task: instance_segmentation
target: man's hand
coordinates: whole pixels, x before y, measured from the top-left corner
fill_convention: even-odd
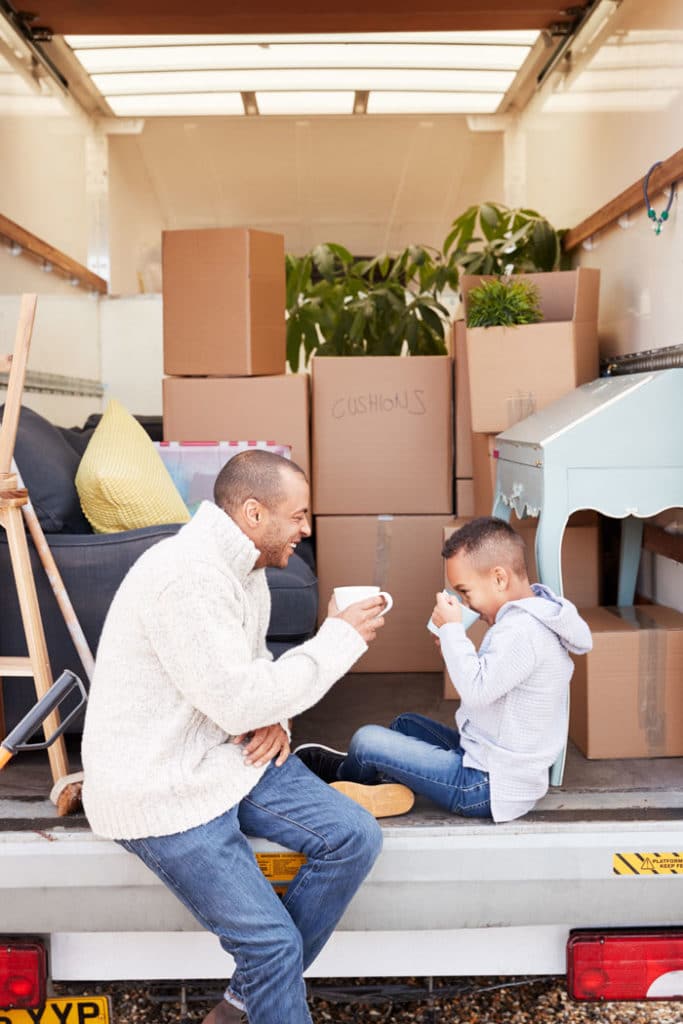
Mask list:
[[[462,609],[460,603],[456,597],[442,592],[436,593],[436,604],[433,610],[431,618],[435,625],[439,628],[447,623],[454,622],[462,622]]]
[[[341,613],[339,610],[333,595],[328,607],[328,616],[341,618],[355,628],[368,645],[375,637],[376,631],[384,625],[384,619],[381,614],[382,610],[385,606],[384,598],[379,595],[350,605]]]
[[[270,762],[273,758],[277,758],[275,762],[277,767],[281,766],[286,760],[290,752],[290,745],[288,735],[281,725],[277,724],[261,728],[254,730],[248,743],[244,750],[245,764],[260,767]],[[238,744],[244,741],[245,735],[233,737],[232,742]]]

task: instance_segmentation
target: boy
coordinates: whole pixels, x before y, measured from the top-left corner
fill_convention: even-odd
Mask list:
[[[568,652],[586,654],[592,647],[590,631],[572,603],[553,594],[546,586],[529,583],[524,541],[506,521],[492,517],[480,517],[467,524],[449,538],[443,549],[450,586],[490,627],[478,652],[465,634],[459,600],[439,593],[431,618],[439,630],[439,643],[446,666],[462,699],[456,714],[457,731],[417,714],[402,714],[386,728],[369,724],[354,734],[347,754],[312,745],[299,748],[298,755],[317,774],[379,816],[409,811],[417,792],[445,809],[469,817],[489,817],[499,823],[525,815],[548,790],[549,770],[565,744],[568,689],[574,666]]]

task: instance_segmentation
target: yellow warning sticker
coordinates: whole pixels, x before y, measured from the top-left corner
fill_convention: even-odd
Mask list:
[[[301,866],[306,862],[306,858],[303,854],[289,853],[256,853],[256,860],[261,870],[268,881],[275,883],[289,882],[295,877]]]
[[[671,852],[658,853],[622,852],[613,854],[613,873],[622,876],[683,875],[683,853]]]

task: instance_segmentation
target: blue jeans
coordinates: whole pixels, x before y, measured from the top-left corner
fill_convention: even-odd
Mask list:
[[[296,756],[290,756],[280,768],[271,763],[252,791],[237,805],[208,823],[177,834],[120,842],[127,850],[136,854],[167,885],[206,929],[217,935],[223,948],[234,957],[236,968],[229,990],[245,1005],[250,1024],[310,1024],[303,972],[317,956],[379,854],[382,841],[381,830],[372,816],[314,776]],[[280,900],[260,870],[245,835],[263,837],[308,857]]]
[[[402,783],[418,794],[425,796],[446,810],[468,817],[491,817],[489,781],[488,773],[463,765],[464,752],[458,731],[418,714],[403,714],[394,720],[389,728],[373,725],[363,726],[353,735],[348,753],[338,772],[340,780],[370,784],[389,781]]]

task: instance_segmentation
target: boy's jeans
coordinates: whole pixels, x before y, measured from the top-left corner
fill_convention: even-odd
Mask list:
[[[250,1024],[308,1024],[311,1020],[302,973],[317,956],[380,852],[382,839],[379,826],[367,812],[315,777],[296,756],[290,756],[281,768],[271,764],[252,791],[239,804],[211,822],[181,833],[120,842],[127,850],[136,854],[176,895],[204,927],[217,935],[224,949],[234,957],[237,967],[230,986],[231,994],[245,1004]],[[306,855],[307,863],[298,871],[281,902],[258,867],[245,834],[262,837]]]
[[[369,784],[390,781],[401,783],[449,811],[468,817],[491,817],[489,781],[488,772],[463,766],[463,752],[458,731],[418,714],[403,714],[394,720],[388,728],[372,725],[361,727],[352,738],[347,756],[339,769],[339,779]]]

